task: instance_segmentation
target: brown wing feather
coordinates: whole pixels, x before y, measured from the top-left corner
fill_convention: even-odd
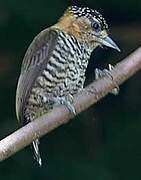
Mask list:
[[[20,77],[19,78],[16,95],[16,112],[18,120],[23,121],[22,118],[23,118],[24,108],[30,92],[35,81],[39,74],[40,73],[41,73],[43,68],[45,67],[56,44],[58,35],[57,31],[51,29],[47,29],[38,34],[29,47],[27,51],[23,60]]]

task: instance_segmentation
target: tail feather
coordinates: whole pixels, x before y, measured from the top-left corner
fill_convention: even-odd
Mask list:
[[[40,155],[39,146],[38,147],[39,143],[39,141],[37,138],[34,142],[33,140],[32,146],[34,151],[34,157],[35,159],[38,163],[41,168],[42,162],[42,160]]]
[[[41,168],[42,164],[42,160],[40,155],[39,146],[39,139],[37,139],[33,141],[31,145],[32,151],[33,149],[34,158]],[[35,117],[31,115],[33,114],[25,113],[24,112],[23,116],[20,117],[20,121],[22,126],[23,126],[31,122],[31,120],[32,122],[34,118],[32,117]]]

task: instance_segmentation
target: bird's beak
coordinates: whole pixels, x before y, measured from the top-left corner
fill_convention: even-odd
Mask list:
[[[102,45],[104,45],[111,48],[115,49],[120,52],[121,51],[114,41],[109,37],[108,36],[105,38],[97,38],[97,42],[98,42]]]

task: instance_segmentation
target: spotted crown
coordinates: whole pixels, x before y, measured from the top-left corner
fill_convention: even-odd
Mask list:
[[[73,16],[80,17],[84,16],[90,19],[94,18],[98,20],[100,23],[103,29],[108,29],[108,25],[103,17],[98,11],[91,9],[87,7],[83,7],[71,6],[70,9],[70,11],[75,15]]]

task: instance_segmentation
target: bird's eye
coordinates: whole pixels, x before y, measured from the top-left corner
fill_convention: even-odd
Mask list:
[[[99,32],[101,29],[100,24],[97,22],[93,22],[92,24],[92,28],[97,32]]]

